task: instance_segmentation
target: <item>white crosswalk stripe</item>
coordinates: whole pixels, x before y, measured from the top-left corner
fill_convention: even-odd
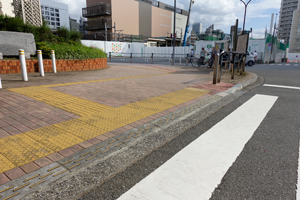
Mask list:
[[[120,197],[119,200],[176,200],[180,199],[184,200],[188,199],[207,200],[210,198],[212,193],[228,170],[242,151],[246,143],[250,140],[254,133],[275,103],[278,97],[263,95],[256,95],[249,100],[217,124],[197,139],[182,150],[144,179]],[[238,122],[232,126],[232,122]]]

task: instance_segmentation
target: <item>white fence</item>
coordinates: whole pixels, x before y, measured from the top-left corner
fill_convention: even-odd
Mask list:
[[[150,57],[152,53],[153,53],[155,57],[170,57],[173,52],[173,47],[148,47],[143,43],[137,43],[115,42],[111,42],[87,40],[81,40],[82,44],[86,46],[92,47],[96,47],[102,50],[108,54],[110,51],[112,54],[112,56],[128,56],[132,53],[134,58],[135,57]],[[189,46],[187,47],[175,47],[175,51],[176,57],[186,57],[186,56],[190,51],[193,47]]]

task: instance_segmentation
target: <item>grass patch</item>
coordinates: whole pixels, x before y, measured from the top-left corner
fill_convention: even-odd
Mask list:
[[[70,43],[52,43],[45,42],[41,43],[37,43],[37,47],[43,52],[43,57],[49,59],[51,56],[51,50],[54,50],[56,59],[84,59],[103,58],[107,58],[107,54],[105,53],[101,50],[97,48],[93,47],[88,47],[76,42]]]

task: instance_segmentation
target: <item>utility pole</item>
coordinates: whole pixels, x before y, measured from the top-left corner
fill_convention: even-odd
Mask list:
[[[107,41],[107,30],[106,21],[105,24],[105,41]]]
[[[116,22],[114,22],[114,39],[116,42]]]
[[[174,25],[173,30],[173,50],[172,61],[172,65],[174,65],[175,61],[175,42],[176,44],[175,38],[176,24],[176,0],[174,0],[174,20],[173,27]]]
[[[277,15],[278,15],[276,12],[276,15],[274,27],[273,33],[271,47],[271,49],[269,61],[270,64],[272,54],[273,52],[273,48],[274,44],[273,46],[274,41],[275,37],[274,39],[275,35],[276,27]]]
[[[245,27],[246,13],[248,4],[252,1],[250,0],[249,0],[247,4],[242,0],[240,0],[245,6],[244,19],[243,26],[243,30],[242,34],[245,34]]]

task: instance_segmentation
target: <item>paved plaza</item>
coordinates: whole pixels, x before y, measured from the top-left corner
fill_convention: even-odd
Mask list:
[[[47,73],[45,77],[40,77],[37,73],[29,75],[29,82],[22,82],[20,74],[1,75],[3,89],[0,90],[0,185],[4,184],[61,160],[83,150],[111,139],[112,141],[98,151],[103,153],[110,150],[110,146],[117,145],[118,136],[123,133],[202,100],[233,87],[235,83],[249,79],[251,75],[232,81],[225,75],[221,78],[225,81],[217,85],[212,85],[212,71],[205,68],[195,69],[188,66],[175,66],[128,64],[109,64],[108,69],[80,72],[61,72],[57,74]],[[77,161],[70,161],[69,169],[78,166]],[[135,135],[129,136],[124,141],[128,141]],[[90,159],[95,157],[92,153]]]

